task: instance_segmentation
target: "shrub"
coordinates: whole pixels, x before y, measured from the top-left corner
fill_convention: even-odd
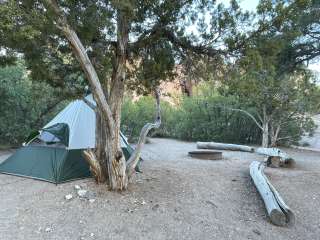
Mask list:
[[[121,125],[122,131],[129,139],[129,141],[134,141],[138,137],[141,130],[144,125],[148,122],[153,122],[155,117],[155,99],[149,96],[143,96],[138,101],[132,102],[130,98],[125,98],[125,100],[122,108],[122,112]],[[174,117],[175,110],[171,107],[169,103],[161,101],[161,117],[162,123],[160,128],[152,131],[150,135],[161,137],[171,137],[172,128],[173,124],[171,122]]]
[[[26,69],[22,63],[17,64],[19,65],[0,68],[0,97],[1,101],[0,108],[0,144],[11,145],[18,145],[25,140],[32,130],[37,130],[55,114],[54,108],[57,106],[53,105],[48,114],[44,114],[51,103],[55,102],[54,90],[46,84],[41,82],[33,82],[28,78]]]
[[[168,137],[191,141],[215,141],[239,143],[257,143],[260,139],[259,130],[252,121],[240,113],[224,110],[221,106],[226,105],[230,106],[236,104],[235,99],[224,97],[217,94],[206,96],[201,95],[182,98],[180,103],[176,106],[172,106],[168,103],[162,101],[161,106],[161,111],[162,123],[160,128],[153,131],[151,135],[161,137]],[[139,135],[141,129],[145,123],[154,120],[155,108],[155,103],[153,98],[149,97],[142,97],[136,102],[132,102],[128,97],[124,102],[122,112],[122,131],[128,136],[131,141],[135,140]]]

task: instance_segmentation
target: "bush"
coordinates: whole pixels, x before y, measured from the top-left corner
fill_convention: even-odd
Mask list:
[[[222,106],[230,106],[235,105],[234,99],[215,95],[217,96],[184,98],[181,105],[180,111],[177,115],[176,125],[173,137],[184,140],[201,141],[212,141],[236,143],[256,143],[259,139],[259,131],[253,123],[245,116],[237,112],[232,112],[224,109]]]
[[[54,90],[46,84],[41,82],[33,82],[28,78],[26,69],[22,63],[17,64],[19,65],[0,68],[0,97],[1,101],[0,108],[0,144],[11,145],[18,145],[22,143],[30,133],[33,130],[37,130],[55,114],[58,109],[53,105],[48,114],[44,114],[48,109],[49,105],[56,102],[56,98],[54,95]]]
[[[155,99],[149,96],[143,96],[137,102],[133,102],[128,98],[125,99],[122,109],[122,113],[121,124],[122,131],[129,139],[129,141],[133,141],[137,139],[143,126],[148,122],[154,122],[155,116]],[[175,111],[167,102],[161,102],[161,117],[162,123],[159,129],[152,130],[151,134],[154,136],[163,137],[171,137],[172,128],[173,124],[170,122],[173,120]]]
[[[161,111],[162,123],[160,128],[155,130],[151,134],[154,136],[175,138],[190,141],[215,141],[235,143],[256,143],[260,142],[260,131],[252,121],[242,114],[237,112],[231,112],[220,107],[226,105],[231,106],[236,104],[235,99],[231,98],[223,97],[217,94],[204,95],[202,91],[199,95],[192,97],[188,97],[182,98],[181,102],[176,106],[172,106],[168,103],[162,101],[161,106]],[[150,97],[142,97],[136,102],[132,102],[129,98],[124,101],[122,112],[122,131],[128,136],[131,141],[136,139],[139,135],[141,129],[146,122],[154,121],[155,107],[154,99]]]

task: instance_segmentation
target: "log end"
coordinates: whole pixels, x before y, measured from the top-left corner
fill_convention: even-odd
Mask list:
[[[286,216],[283,212],[278,209],[273,209],[270,213],[270,219],[273,224],[279,226],[283,226],[287,225],[287,221]]]
[[[285,159],[283,163],[282,165],[281,163],[281,167],[288,168],[294,168],[296,164],[295,160],[291,158],[287,159]]]

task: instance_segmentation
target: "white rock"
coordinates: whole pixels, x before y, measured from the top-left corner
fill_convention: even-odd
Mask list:
[[[90,204],[91,203],[94,203],[95,201],[95,199],[89,199]]]
[[[79,190],[78,189],[77,193],[79,197],[85,197],[87,193],[87,190],[81,190],[83,189]]]
[[[80,190],[82,188],[78,185],[75,185],[74,188],[76,190]]]
[[[46,229],[45,227],[45,232],[51,232],[52,230],[52,228],[48,227]]]
[[[67,194],[65,197],[66,200],[71,200],[73,197],[73,195],[71,194]]]
[[[94,233],[90,233],[90,236],[93,237],[94,237]]]

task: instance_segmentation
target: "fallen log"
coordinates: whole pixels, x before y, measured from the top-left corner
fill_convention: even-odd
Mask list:
[[[213,142],[197,142],[197,148],[200,149],[209,149],[224,150],[239,151],[250,152],[254,152],[254,148],[252,147],[247,146],[243,145],[229,144]]]
[[[266,209],[272,223],[278,226],[294,225],[295,217],[293,213],[290,208],[286,205],[284,201],[276,190],[265,175],[263,171],[264,169],[264,164],[260,162],[254,161],[250,164],[250,174],[253,181],[264,202]]]
[[[293,158],[283,151],[277,148],[257,148],[256,147],[255,152],[261,155],[266,155],[267,157],[267,166],[272,167],[290,167],[294,166],[295,162]]]

